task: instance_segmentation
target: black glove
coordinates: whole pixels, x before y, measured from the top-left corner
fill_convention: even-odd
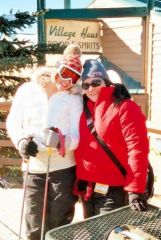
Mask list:
[[[129,194],[128,192],[129,200],[129,204],[132,210],[141,211],[147,211],[147,200],[145,194],[134,193],[130,192]]]
[[[29,159],[29,156],[31,156],[35,157],[38,152],[38,148],[37,144],[32,140],[34,139],[30,137],[28,138],[23,138],[23,139],[19,141],[18,147],[19,151],[20,154],[23,159]]]

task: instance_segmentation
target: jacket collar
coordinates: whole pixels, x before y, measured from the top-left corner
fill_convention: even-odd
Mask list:
[[[91,110],[92,113],[94,111],[95,113],[96,108],[99,109],[101,108],[102,110],[104,107],[108,107],[113,101],[113,95],[115,88],[114,86],[111,86],[107,87],[103,87],[100,92],[98,98],[97,102],[95,103],[88,99],[88,106]]]
[[[103,102],[105,101],[107,105],[108,104],[111,103],[113,100],[113,95],[115,88],[114,86],[110,86],[108,87],[104,87],[102,88],[98,97],[98,99],[96,103],[96,105],[98,105]]]

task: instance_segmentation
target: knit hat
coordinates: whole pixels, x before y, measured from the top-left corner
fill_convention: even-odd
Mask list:
[[[87,60],[86,60],[83,66],[83,70],[81,78],[82,80],[83,81],[88,78],[91,78],[96,77],[101,78],[105,80],[109,80],[108,76],[106,72],[106,70],[102,64],[98,61],[94,59],[89,59]]]
[[[78,46],[80,45],[78,45],[74,43],[75,44],[69,44],[65,49],[63,53],[64,56],[66,56],[73,55],[71,56],[75,55],[81,57],[82,55],[81,48]]]
[[[65,65],[65,66],[70,68],[74,70],[80,75],[81,75],[82,69],[82,65],[80,59],[81,58],[77,55],[68,55],[70,56],[65,56],[59,60],[57,64],[58,68],[62,66],[60,65]]]

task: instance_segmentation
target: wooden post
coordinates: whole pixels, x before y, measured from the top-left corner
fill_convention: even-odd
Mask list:
[[[147,16],[145,19],[145,26],[144,24],[145,30],[145,36],[144,41],[145,47],[144,60],[145,58],[144,65],[144,74],[145,90],[147,94],[148,92],[149,97],[148,102],[148,112],[147,117],[148,115],[148,120],[152,119],[151,118],[151,94],[152,76],[152,39],[153,29],[153,25],[150,20],[150,16]]]

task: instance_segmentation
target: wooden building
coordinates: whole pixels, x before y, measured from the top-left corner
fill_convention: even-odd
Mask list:
[[[160,64],[161,56],[161,1],[149,0],[107,0],[109,1],[101,0],[95,0],[89,5],[87,9],[70,9],[70,0],[65,0],[65,9],[49,9],[39,20],[38,30],[39,36],[38,35],[39,42],[46,42],[45,37],[45,21],[48,19],[74,20],[100,22],[101,24],[101,42],[103,55],[113,64],[126,75],[125,78],[132,78],[129,80],[140,82],[141,90],[145,90],[132,93],[135,101],[141,106],[151,125],[155,125],[156,128],[160,128],[161,110],[161,96],[160,92],[161,88],[161,68]],[[38,10],[45,8],[45,0],[38,0]]]
[[[147,117],[151,124],[157,126],[155,127],[161,128],[161,81],[161,14],[158,13],[161,12],[161,1],[153,1],[153,10],[149,12],[148,16],[134,17],[127,17],[103,18],[103,32],[102,41],[103,53],[110,61],[114,63],[132,77],[140,82],[145,89],[145,94],[138,96],[136,96],[142,105],[147,114]],[[147,1],[132,1],[120,0],[122,1],[114,0],[105,1],[103,0],[96,0],[88,7],[93,8],[109,8],[138,7],[144,6]]]

